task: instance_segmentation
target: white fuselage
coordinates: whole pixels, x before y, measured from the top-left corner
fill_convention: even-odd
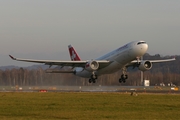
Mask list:
[[[121,47],[120,47],[109,53],[94,60],[106,60],[111,61],[111,64],[101,69],[99,69],[96,71],[95,72],[96,75],[108,74],[113,73],[121,69],[129,63],[134,60],[136,60],[145,54],[148,48],[148,46],[146,42],[144,41],[133,41]],[[75,68],[77,76],[89,78],[92,74],[92,72],[90,72],[83,68],[78,67],[76,68]]]

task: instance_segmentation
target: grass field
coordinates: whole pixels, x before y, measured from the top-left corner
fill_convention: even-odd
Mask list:
[[[106,119],[151,119],[149,120],[156,119],[176,119],[174,120],[180,119],[180,95],[164,94],[140,94],[137,96],[130,96],[130,94],[110,93],[75,93],[71,92],[67,93],[18,93],[14,92],[10,93],[5,93],[1,92],[0,95],[0,120],[43,120],[76,119],[84,119],[88,120],[99,119],[103,120]]]

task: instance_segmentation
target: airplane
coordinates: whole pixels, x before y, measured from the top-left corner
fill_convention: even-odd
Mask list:
[[[86,60],[81,60],[75,49],[70,45],[68,47],[71,60],[71,61],[48,60],[42,60],[28,59],[16,58],[11,55],[9,55],[11,59],[18,61],[30,62],[39,63],[43,63],[50,66],[55,65],[61,66],[62,69],[64,66],[68,66],[72,67],[72,69],[67,71],[68,70],[51,70],[46,72],[51,73],[72,73],[75,75],[86,78],[89,78],[89,83],[95,83],[98,78],[98,76],[105,74],[109,74],[122,70],[122,74],[119,79],[120,84],[121,82],[125,83],[128,78],[127,72],[127,68],[130,67],[134,67],[132,68],[138,67],[140,71],[146,71],[151,69],[152,68],[152,64],[155,63],[166,62],[175,60],[175,58],[168,59],[162,60],[141,60],[140,58],[145,54],[148,49],[148,45],[145,41],[139,40],[141,41],[133,41],[124,45],[124,46],[118,48],[96,59]]]

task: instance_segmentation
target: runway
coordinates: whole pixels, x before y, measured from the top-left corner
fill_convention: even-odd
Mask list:
[[[16,87],[8,86],[1,86],[0,88],[0,92],[111,92],[128,93],[134,92],[139,93],[156,93],[173,94],[180,94],[180,89],[179,91],[178,87],[173,87],[151,86],[146,87],[144,86],[104,86],[98,85],[100,86],[25,86],[19,87],[21,86]]]

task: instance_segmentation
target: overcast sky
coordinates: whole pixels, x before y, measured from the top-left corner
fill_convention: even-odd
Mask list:
[[[96,58],[114,49],[134,40],[145,40],[149,46],[148,53],[153,54],[151,55],[158,53],[162,55],[180,55],[180,4],[180,0],[0,0],[0,66],[12,65],[21,66],[28,66],[35,63],[30,64],[22,62],[13,61],[8,57],[9,53],[16,57],[24,58],[41,59],[70,60],[67,47],[70,43],[74,46],[83,60]]]

